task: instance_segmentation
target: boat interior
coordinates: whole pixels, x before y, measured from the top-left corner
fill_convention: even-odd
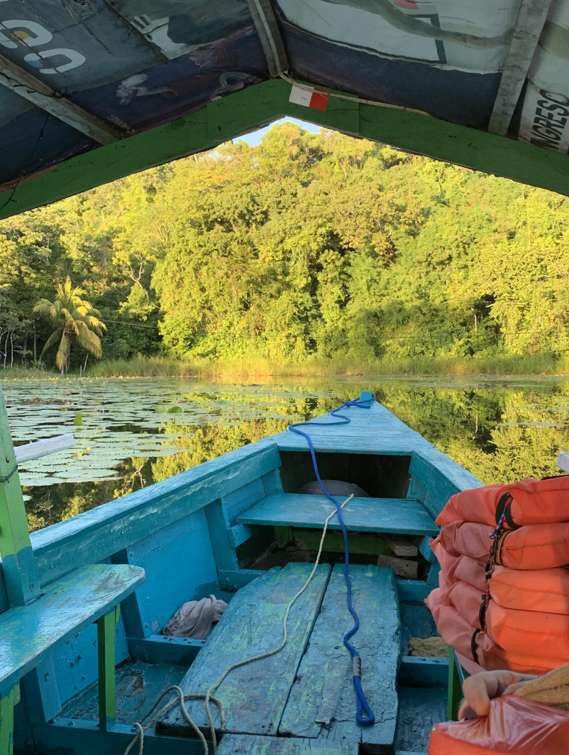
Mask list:
[[[12,697],[16,752],[123,753],[138,732],[133,725],[152,711],[163,692],[176,684],[186,695],[203,696],[230,665],[280,646],[284,609],[312,572],[324,523],[334,506],[323,496],[296,492],[316,478],[305,439],[287,430],[31,535],[31,553],[42,595],[29,606],[8,608],[7,590],[13,589],[9,557],[2,560],[6,588],[0,594],[0,631],[18,633],[17,626],[31,627],[19,633],[23,646],[0,659],[2,686],[21,678],[19,701]],[[350,410],[350,425],[310,428],[322,477],[355,484],[368,494],[351,498],[342,512],[349,534],[351,588],[361,627],[351,640],[362,655],[361,683],[376,720],[370,727],[356,724],[356,700],[352,683],[352,660],[341,639],[354,623],[346,608],[343,542],[336,517],[330,521],[319,564],[308,587],[293,605],[287,623],[288,640],[281,652],[232,670],[212,695],[223,702],[224,726],[217,707],[211,704],[219,755],[248,751],[256,753],[425,753],[432,724],[447,719],[449,659],[410,653],[410,641],[436,637],[436,627],[423,600],[438,582],[438,566],[428,542],[439,531],[433,521],[451,493],[481,483],[375,402],[368,411]],[[144,752],[202,753],[205,737],[212,752],[212,734],[203,699],[190,699],[186,706],[195,728],[190,725],[177,703],[162,713],[144,735]],[[212,595],[229,603],[226,611],[204,640],[164,636],[162,629],[183,603]],[[36,635],[53,621],[49,642]]]

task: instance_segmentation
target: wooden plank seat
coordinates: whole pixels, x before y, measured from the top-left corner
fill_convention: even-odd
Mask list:
[[[6,746],[0,748],[2,755],[10,752],[13,723],[13,708],[19,698],[19,680],[45,660],[56,650],[91,623],[97,621],[99,652],[99,690],[100,720],[102,728],[108,728],[114,724],[115,644],[115,625],[118,618],[117,606],[145,580],[144,569],[135,566],[94,564],[85,566],[46,587],[39,599],[29,605],[13,607],[0,615],[0,741]]]
[[[418,501],[405,499],[358,498],[354,497],[343,510],[343,516],[347,529],[351,531],[385,533],[398,533],[412,535],[438,535],[438,529],[431,517]],[[334,507],[325,496],[300,494],[276,493],[265,498],[250,509],[237,517],[238,523],[252,525],[289,526],[321,529],[326,518]],[[328,525],[329,529],[340,529],[340,524],[334,517]]]
[[[361,626],[353,641],[363,656],[363,687],[376,717],[376,724],[362,728],[355,721],[356,702],[352,678],[352,660],[341,639],[354,623],[347,609],[343,567],[320,565],[310,586],[293,607],[288,624],[289,643],[279,654],[231,671],[215,693],[225,706],[226,724],[219,755],[246,752],[276,755],[357,753],[361,743],[369,753],[392,751],[397,717],[396,678],[400,659],[399,610],[396,583],[392,570],[373,566],[350,566],[354,605],[360,616]],[[278,646],[282,638],[282,620],[286,605],[302,585],[313,567],[309,564],[291,562],[283,570],[273,569],[238,591],[180,685],[186,694],[203,694],[231,664]],[[194,733],[179,710],[173,709],[157,724],[157,733],[194,738]],[[208,738],[209,731],[203,700],[186,703],[188,713]],[[211,709],[218,729],[220,722],[217,708],[212,704]],[[235,734],[249,735],[240,739]]]
[[[203,648],[179,685],[186,694],[204,694],[231,664],[278,647],[282,639],[282,622],[286,606],[303,585],[313,567],[305,563],[290,563],[283,569],[273,568],[237,592],[219,622],[209,635]],[[226,732],[266,735],[275,735],[292,685],[321,603],[331,570],[329,565],[320,565],[310,584],[291,609],[288,624],[288,643],[279,654],[260,660],[232,671],[214,694],[225,706]],[[177,706],[157,723],[157,732],[177,736],[195,737],[194,733]],[[186,703],[189,715],[208,737],[209,729],[203,699]],[[216,706],[212,704],[211,709],[217,728],[221,723]]]
[[[217,755],[358,755],[358,746],[347,743],[321,742],[304,738],[279,738],[248,735],[225,735],[218,748]]]
[[[346,604],[346,588],[342,564],[334,567],[319,614],[295,680],[279,728],[279,734],[284,736],[303,737],[364,744],[366,752],[390,752],[394,742],[398,708],[396,682],[401,650],[399,604],[396,580],[392,570],[375,566],[350,565],[353,604],[360,618],[360,628],[351,641],[362,653],[362,685],[377,722],[370,727],[361,727],[355,723],[356,700],[353,685],[351,655],[343,644],[342,637],[354,625]]]

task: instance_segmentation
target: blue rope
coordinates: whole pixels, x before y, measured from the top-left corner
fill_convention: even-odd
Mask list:
[[[343,517],[340,504],[324,487],[319,472],[312,440],[308,433],[301,431],[298,427],[309,426],[320,426],[329,427],[337,425],[349,424],[352,420],[345,415],[338,414],[341,410],[350,408],[369,409],[374,398],[363,400],[357,399],[344,402],[344,404],[331,412],[332,416],[338,419],[334,422],[323,422],[311,421],[293,424],[289,426],[290,430],[302,436],[307,440],[312,458],[315,474],[326,497],[336,506],[338,519],[341,526],[344,539],[345,553],[344,574],[347,590],[347,607],[354,620],[354,626],[345,635],[343,639],[344,644],[354,658],[354,669],[353,682],[357,700],[356,720],[358,724],[365,726],[373,724],[375,720],[374,714],[365,697],[361,683],[361,663],[359,651],[348,641],[358,631],[360,624],[359,618],[352,604],[351,580],[349,574],[349,547],[347,531]]]

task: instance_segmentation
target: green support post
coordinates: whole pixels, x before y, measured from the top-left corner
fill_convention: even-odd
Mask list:
[[[281,526],[274,526],[274,529],[276,541],[279,548],[284,548],[293,541],[293,531],[291,527]]]
[[[3,394],[0,387],[0,552],[7,593],[10,606],[25,605],[38,598],[41,593],[36,567],[32,551],[25,508]]]
[[[454,650],[450,646],[448,647],[449,661],[448,691],[447,712],[447,719],[450,721],[458,721],[458,711],[462,698],[462,685],[465,675],[456,658]]]
[[[99,702],[99,726],[104,731],[108,731],[114,727],[116,720],[115,656],[115,641],[116,627],[120,614],[120,606],[117,606],[113,611],[97,620],[98,648]]]
[[[20,689],[18,683],[10,691],[0,694],[0,755],[13,755],[14,716],[14,708],[20,699]]]

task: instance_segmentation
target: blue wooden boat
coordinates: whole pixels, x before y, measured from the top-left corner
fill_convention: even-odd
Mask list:
[[[0,544],[2,559],[0,586],[0,751],[68,755],[122,755],[137,733],[133,725],[143,719],[166,690],[176,684],[187,695],[203,695],[229,666],[280,645],[284,609],[310,575],[317,540],[333,507],[325,497],[297,492],[316,478],[306,440],[289,430],[246,446],[159,483],[29,535],[4,402],[0,406]],[[433,521],[452,493],[480,485],[479,481],[364,393],[369,410],[348,409],[350,424],[308,426],[322,477],[359,485],[370,497],[353,497],[343,512],[349,535],[353,600],[362,625],[352,639],[362,656],[362,684],[376,721],[371,727],[357,724],[352,660],[341,639],[353,622],[348,612],[337,517],[330,520],[330,536],[312,581],[291,609],[287,625],[288,641],[281,652],[231,671],[213,693],[224,705],[224,727],[215,703],[211,704],[219,755],[250,753],[257,755],[343,755],[426,752],[430,729],[456,701],[456,667],[446,658],[408,655],[409,638],[428,638],[437,633],[423,600],[438,581],[438,568],[428,542],[438,529]],[[186,709],[202,737],[191,727],[177,702],[160,715],[144,736],[145,754],[197,755],[212,738],[203,699],[187,699]],[[162,629],[182,603],[212,594],[229,602],[226,612],[203,641],[164,636]],[[416,547],[417,579],[397,578],[392,568],[376,565],[401,537]],[[177,696],[168,693],[158,708]],[[326,414],[321,423],[335,420]]]

